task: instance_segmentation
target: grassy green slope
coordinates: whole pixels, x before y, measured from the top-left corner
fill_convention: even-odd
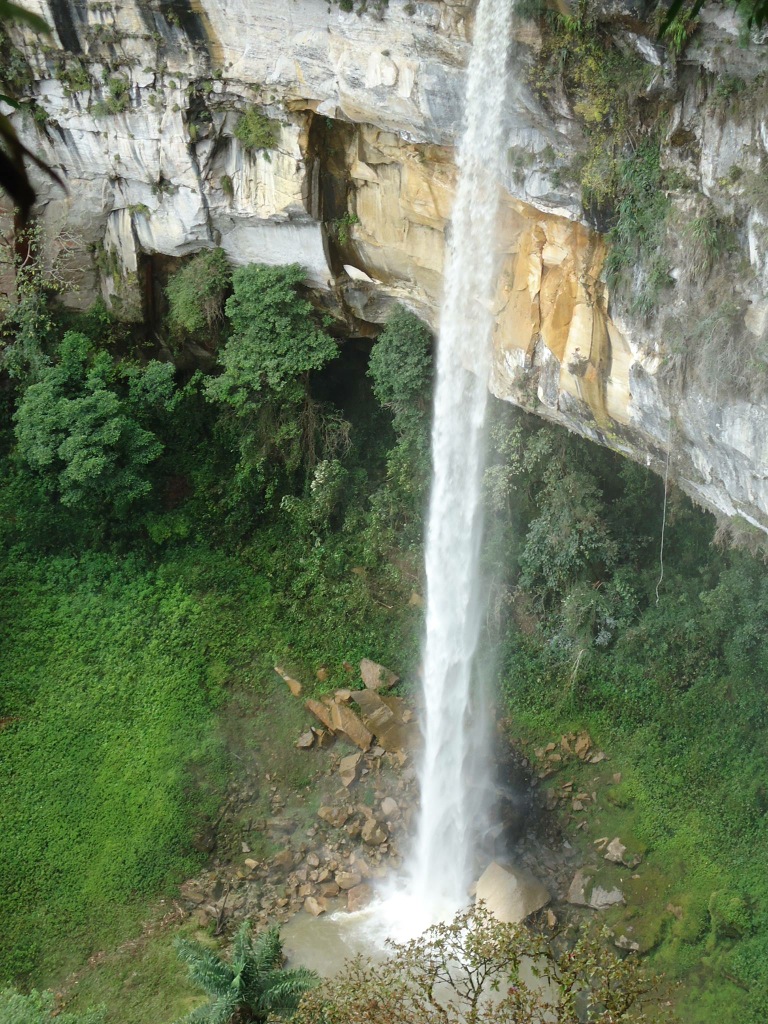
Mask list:
[[[268,539],[236,559],[198,547],[170,556],[158,567],[134,556],[89,555],[79,559],[17,560],[5,565],[2,582],[3,675],[0,681],[4,726],[0,732],[0,833],[4,838],[0,852],[0,978],[31,976],[38,984],[54,981],[93,951],[124,939],[143,911],[145,900],[195,868],[199,860],[191,847],[196,826],[216,807],[225,774],[224,752],[215,738],[215,711],[229,683],[261,688],[275,656],[312,667],[327,661],[333,670],[328,686],[345,677],[341,660],[391,656],[400,636],[398,614],[369,597],[366,580],[346,569],[335,574],[311,558],[302,571],[303,557]],[[291,577],[284,572],[285,559],[295,568]]]

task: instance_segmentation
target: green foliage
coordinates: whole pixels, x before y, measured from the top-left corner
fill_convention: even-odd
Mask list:
[[[0,812],[4,841],[0,855],[0,978],[9,978],[91,952],[132,921],[131,901],[151,894],[197,864],[191,845],[196,817],[211,813],[217,804],[195,782],[195,772],[209,772],[208,793],[216,787],[219,753],[211,734],[213,694],[206,682],[205,646],[214,636],[203,602],[169,571],[145,567],[139,559],[92,555],[80,559],[60,557],[47,562],[18,557],[3,566],[4,645],[1,716],[11,720],[0,733],[0,781],[5,797]]]
[[[45,485],[66,506],[91,511],[107,509],[119,519],[124,518],[131,507],[152,489],[145,468],[161,455],[162,444],[152,432],[143,428],[135,417],[145,400],[148,405],[160,403],[167,407],[173,398],[173,367],[168,364],[151,364],[148,370],[153,389],[137,399],[141,389],[130,390],[127,399],[115,392],[116,373],[111,355],[104,353],[94,354],[90,340],[85,335],[68,332],[61,343],[58,362],[42,370],[37,381],[25,390],[15,417],[18,453],[31,469],[39,474]]]
[[[405,544],[420,543],[422,515],[430,473],[429,438],[429,414],[431,406],[432,366],[432,340],[428,327],[413,314],[400,307],[390,318],[371,350],[368,373],[373,383],[373,392],[379,403],[392,414],[396,440],[387,457],[387,482],[374,496],[372,504],[373,517],[371,526],[383,538],[391,531],[397,533]]]
[[[647,316],[657,308],[662,291],[670,284],[669,263],[663,246],[670,203],[664,192],[658,140],[647,140],[637,148],[636,152],[622,161],[619,170],[617,222],[608,235],[611,247],[606,260],[606,275],[609,286],[628,298],[631,311],[642,316]]]
[[[687,268],[690,279],[702,283],[708,278],[717,260],[728,251],[727,228],[719,218],[712,207],[708,207],[704,213],[690,221],[686,228],[688,243],[685,248],[687,255]]]
[[[748,28],[759,28],[768,21],[768,0],[737,0],[735,5],[742,16]],[[666,12],[666,16],[662,28],[662,33],[668,30],[676,20],[686,16],[683,12],[688,11],[687,17],[692,18],[697,17],[704,4],[704,0],[697,0],[691,5],[689,0],[673,0]]]
[[[396,1024],[461,1024],[541,1024],[545,1021],[574,1024],[587,1020],[596,1024],[612,1024],[617,1021],[639,1024],[672,1019],[668,1012],[659,1018],[653,1006],[653,982],[644,976],[635,957],[620,958],[607,944],[608,935],[583,934],[575,943],[555,941],[524,926],[502,923],[482,905],[458,913],[452,921],[431,927],[423,935],[407,943],[391,943],[388,959],[375,963],[360,956],[347,963],[338,975],[307,994],[294,1020],[298,1024],[374,1024],[383,1020]],[[525,962],[535,964],[533,985],[522,968]]]
[[[350,227],[359,223],[359,219],[356,214],[346,213],[340,218],[331,222],[331,232],[336,238],[340,246],[345,246],[349,243],[350,237]]]
[[[233,181],[230,175],[224,174],[220,179],[220,186],[225,196],[231,199],[234,195],[234,186]]]
[[[671,20],[665,13],[663,7],[659,6],[654,13],[656,18],[660,19],[658,33],[660,37],[667,45],[671,53],[677,58],[681,55],[689,39],[697,29],[699,22],[695,5],[689,3],[683,5]]]
[[[36,227],[22,231],[14,255],[16,278],[17,304],[7,310],[8,316],[0,325],[0,339],[3,345],[1,359],[2,368],[21,386],[35,381],[49,364],[55,333],[54,325],[49,306],[49,296],[56,292],[56,285],[48,279],[42,268],[40,230]]]
[[[231,286],[232,273],[223,249],[217,248],[199,253],[170,279],[166,292],[169,303],[169,319],[172,326],[191,334],[198,334],[204,330],[211,332],[217,330],[223,319],[223,305]]]
[[[209,386],[208,393],[211,399],[225,403],[238,415],[246,416],[270,397],[303,398],[305,375],[324,366],[337,352],[337,344],[327,333],[316,326],[311,304],[299,296],[297,288],[305,281],[305,272],[300,266],[278,267],[251,265],[234,271],[233,294],[226,302],[226,312],[233,332],[221,355],[223,371]]]
[[[270,118],[255,107],[251,107],[240,116],[234,128],[234,135],[247,150],[270,150],[276,148],[280,127],[280,122]]]
[[[104,1024],[105,1014],[104,1009],[94,1009],[79,1013],[62,1012],[57,1009],[53,993],[34,990],[25,995],[12,989],[5,989],[0,992],[0,1021],[4,1024],[49,1024],[54,1020],[61,1024]]]
[[[368,373],[373,382],[374,394],[380,404],[392,412],[395,429],[401,437],[419,430],[430,409],[432,374],[432,340],[428,327],[414,315],[401,307],[390,318],[373,346],[369,360]]]
[[[190,979],[207,993],[209,1002],[192,1011],[186,1019],[191,1024],[227,1024],[234,1021],[264,1024],[275,1017],[289,1018],[296,1009],[304,993],[317,984],[317,975],[303,968],[284,970],[282,947],[278,927],[272,927],[254,938],[250,923],[245,920],[235,934],[230,960],[224,960],[208,946],[184,938],[176,943],[178,956],[188,967]]]
[[[222,374],[207,383],[206,395],[224,414],[221,419],[222,434],[239,454],[229,501],[248,522],[254,512],[276,504],[284,494],[307,482],[319,459],[334,458],[346,448],[348,429],[343,418],[331,405],[317,402],[309,392],[313,373],[323,368],[338,352],[337,343],[316,324],[312,305],[297,292],[306,275],[299,266],[273,267],[253,265],[237,270],[233,278],[233,293],[225,305],[232,333],[220,355]]]
[[[740,985],[736,1013],[740,1021],[756,1024],[764,1018],[759,995],[768,983],[765,937],[768,933],[768,866],[760,850],[767,849],[768,704],[764,684],[768,653],[762,624],[768,611],[768,578],[763,565],[744,553],[712,548],[713,523],[673,489],[668,496],[664,554],[664,579],[658,591],[662,490],[654,476],[588,444],[518,418],[513,430],[495,439],[504,461],[492,463],[489,473],[491,507],[505,517],[511,496],[515,526],[487,548],[498,574],[513,565],[504,633],[505,695],[515,720],[550,736],[586,726],[601,739],[624,774],[624,782],[606,792],[606,806],[625,809],[637,838],[648,848],[648,865],[662,866],[681,892],[660,891],[658,908],[642,908],[638,914],[640,928],[646,914],[664,914],[667,903],[680,904],[684,914],[654,937],[656,962],[675,975],[684,975],[703,961],[712,989],[706,1000],[690,993],[684,999],[685,1020],[699,1024],[717,1015],[709,1001],[734,999],[725,977]],[[612,823],[601,807],[602,829],[628,828]]]
[[[564,92],[588,143],[586,151],[573,168],[574,175],[581,187],[583,208],[601,229],[611,219],[618,193],[621,159],[632,139],[636,117],[635,107],[647,70],[638,57],[618,50],[609,34],[602,30],[588,4],[581,2],[568,14],[547,10],[542,22],[544,43],[529,74],[530,83],[547,102],[558,105]],[[532,16],[531,6],[528,2],[525,16]]]
[[[130,84],[128,80],[120,76],[107,78],[107,95],[105,99],[98,101],[92,105],[91,112],[96,117],[100,117],[122,113],[130,108]]]
[[[13,44],[4,27],[0,22],[0,93],[13,97],[21,95],[34,81],[34,76],[27,60],[22,52]]]
[[[72,95],[76,93],[89,90],[92,86],[91,78],[87,69],[79,58],[67,54],[58,56],[55,62],[55,74],[57,79],[63,83],[65,95]]]
[[[544,485],[539,496],[539,514],[531,521],[520,561],[521,569],[520,584],[545,604],[566,594],[578,582],[596,583],[616,564],[617,546],[602,517],[601,493],[595,481],[588,473],[573,470],[564,472],[561,464],[554,463],[545,474]]]

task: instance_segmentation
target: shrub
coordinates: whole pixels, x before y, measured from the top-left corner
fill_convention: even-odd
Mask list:
[[[129,82],[123,77],[111,77],[106,81],[108,94],[106,99],[98,101],[92,105],[91,110],[94,116],[98,117],[122,113],[130,107],[130,89]]]
[[[231,285],[231,270],[223,249],[217,248],[200,252],[170,279],[166,291],[169,304],[169,318],[171,325],[193,335],[205,330],[212,331],[223,318],[224,301]]]
[[[458,913],[452,922],[431,927],[422,936],[406,943],[390,943],[391,954],[382,964],[360,957],[346,963],[339,975],[307,993],[294,1020],[295,1024],[377,1024],[383,1020],[392,1024],[460,1024],[537,1024],[552,1019],[568,1024],[587,1019],[595,1024],[648,1022],[644,1008],[651,1004],[653,983],[642,975],[636,957],[621,958],[607,946],[607,936],[582,935],[574,944],[557,943],[522,926],[502,923],[482,906]],[[546,984],[528,982],[521,968],[526,960],[535,964],[534,978],[546,978]]]
[[[56,1002],[52,992],[41,992],[34,990],[25,995],[13,989],[0,990],[0,1020],[5,1024],[45,1024],[55,1021],[59,1024],[105,1024],[105,1009],[91,1009],[81,1013],[62,1012],[56,1006]]]
[[[247,150],[270,150],[276,148],[279,135],[280,123],[252,107],[239,117],[234,130],[234,134]]]
[[[661,291],[671,283],[668,260],[663,246],[670,203],[663,189],[658,140],[649,140],[640,145],[636,152],[622,161],[619,170],[617,221],[608,236],[611,246],[605,265],[608,285],[629,299],[631,312],[647,317],[657,306]]]
[[[58,363],[44,367],[37,382],[26,388],[14,418],[18,453],[64,506],[91,512],[108,511],[122,520],[129,508],[152,490],[145,468],[159,457],[163,446],[154,434],[140,425],[130,404],[119,392],[113,360],[108,353],[93,354],[91,341],[82,334],[68,331],[61,344]],[[173,370],[170,365],[150,364],[150,372],[159,367],[166,393],[163,400],[169,401]]]

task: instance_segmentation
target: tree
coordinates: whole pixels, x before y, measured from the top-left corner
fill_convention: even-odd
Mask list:
[[[420,544],[423,532],[421,519],[430,472],[429,427],[432,387],[432,338],[426,325],[406,309],[399,308],[391,317],[371,349],[367,375],[372,379],[374,395],[381,405],[392,413],[392,421],[397,440],[387,454],[387,482],[373,498],[374,531],[382,539],[393,530],[401,547]]]
[[[288,1017],[295,1011],[303,995],[317,983],[317,975],[303,968],[283,969],[283,953],[278,927],[273,927],[254,938],[250,923],[245,920],[235,935],[230,960],[225,960],[213,950],[198,942],[185,939],[177,940],[176,947],[179,958],[188,965],[189,978],[209,995],[209,1002],[193,1010],[184,1020],[189,1024],[226,1024],[232,1020],[242,1024],[265,1024],[272,1016]]]
[[[209,384],[209,396],[228,405],[239,415],[248,415],[257,407],[273,398],[300,400],[305,396],[308,372],[320,369],[339,352],[336,342],[315,324],[312,304],[299,296],[297,289],[305,281],[306,273],[297,265],[278,267],[250,265],[237,270],[233,277],[233,294],[226,302],[226,312],[232,327],[232,334],[221,356],[223,373]]]
[[[292,1024],[521,1024],[646,1024],[661,1019],[644,1007],[652,1000],[652,983],[643,977],[635,956],[621,958],[596,936],[582,936],[573,944],[497,920],[483,905],[458,913],[452,922],[431,927],[423,936],[406,943],[391,943],[392,955],[382,964],[359,957],[347,962],[340,975],[319,985],[305,996]],[[525,981],[522,974],[533,975],[533,981]]]
[[[14,418],[18,454],[65,506],[90,511],[112,511],[121,519],[133,504],[152,490],[146,468],[160,456],[163,446],[154,433],[142,426],[138,417],[150,414],[158,404],[167,407],[173,400],[173,366],[151,362],[143,372],[131,367],[120,375],[109,352],[95,352],[87,336],[69,331],[62,340],[57,363],[40,369],[38,381],[24,391]],[[128,377],[128,387],[124,389],[122,377]]]
[[[391,317],[372,348],[368,368],[368,376],[372,379],[374,393],[378,401],[392,412],[395,429],[401,437],[419,432],[430,408],[432,371],[431,349],[432,341],[428,327],[414,315],[401,307]]]
[[[306,275],[298,265],[279,267],[252,265],[237,270],[233,277],[233,292],[225,307],[233,331],[220,356],[222,374],[207,384],[207,399],[220,404],[230,417],[222,417],[221,431],[230,431],[231,445],[240,452],[230,493],[233,501],[250,508],[265,497],[269,500],[292,484],[298,471],[304,469],[304,483],[320,459],[332,458],[347,446],[348,425],[335,410],[314,400],[310,391],[311,374],[325,366],[338,352],[337,342],[316,324],[313,306],[297,292]]]

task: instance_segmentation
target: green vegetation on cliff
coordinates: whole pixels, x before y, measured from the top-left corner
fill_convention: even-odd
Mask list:
[[[600,828],[628,828],[645,853],[643,871],[660,882],[646,894],[634,924],[657,965],[697,989],[685,995],[679,1010],[684,1021],[700,1024],[716,1019],[758,1023],[766,1018],[768,981],[768,705],[766,696],[768,583],[764,564],[744,551],[713,547],[714,521],[673,489],[666,506],[662,579],[660,564],[663,493],[662,482],[636,465],[563,432],[514,416],[513,423],[496,429],[497,460],[489,473],[489,496],[498,516],[492,569],[511,573],[503,597],[512,613],[501,629],[503,692],[516,729],[540,741],[586,726],[622,768],[622,783],[607,792]],[[633,920],[616,912],[612,924],[623,929]]]

